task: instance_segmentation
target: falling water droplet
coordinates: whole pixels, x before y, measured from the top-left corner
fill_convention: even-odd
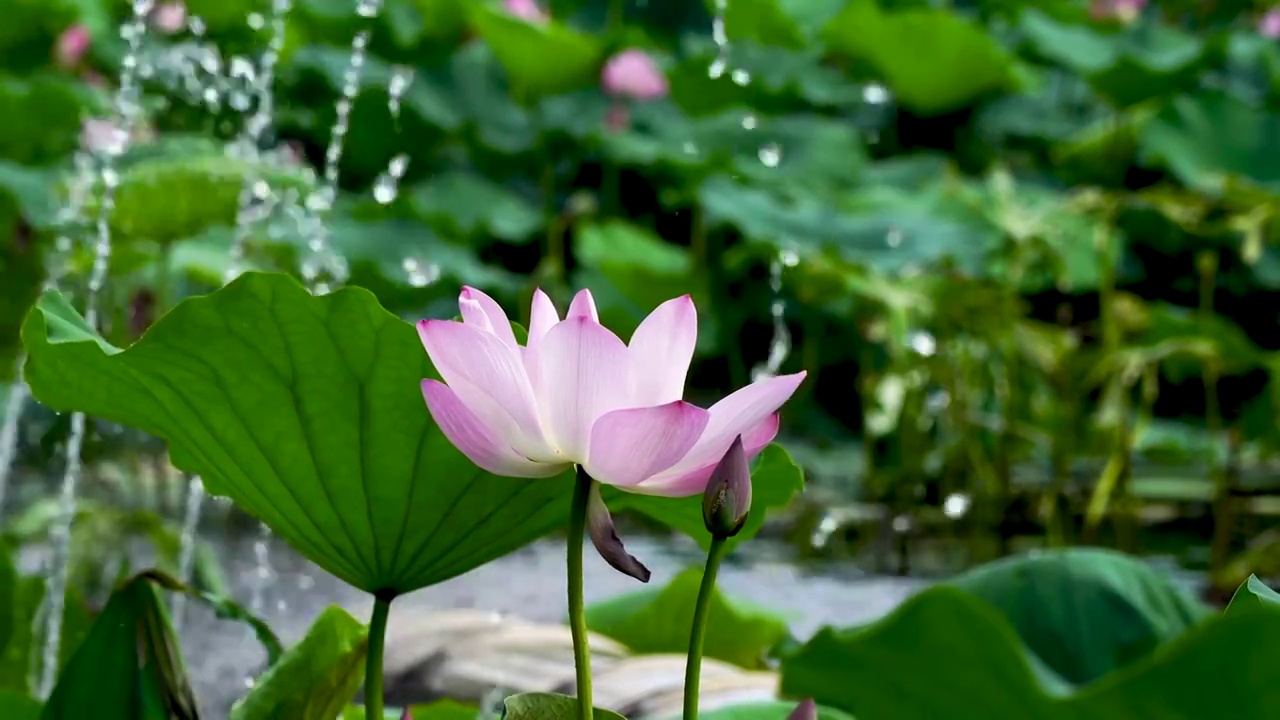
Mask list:
[[[734,84],[744,87],[750,83],[751,79],[750,73],[744,69],[738,68],[731,71],[731,79]]]
[[[753,113],[747,113],[743,118],[741,122],[742,128],[746,130],[753,130],[757,128],[758,124],[758,119]]]
[[[407,169],[409,160],[407,154],[402,153],[395,156],[390,162],[387,170],[376,179],[373,188],[373,193],[376,201],[385,205],[394,201],[398,193],[399,183]]]
[[[401,100],[407,90],[414,80],[414,68],[405,66],[396,66],[393,71],[388,87],[388,107],[394,119],[399,120]]]
[[[778,166],[781,161],[782,152],[780,146],[776,143],[769,143],[759,148],[758,155],[760,162],[767,167],[774,168]]]
[[[710,79],[717,79],[722,77],[728,68],[729,61],[728,57],[729,47],[725,23],[725,18],[727,10],[727,0],[715,0],[712,22],[712,36],[717,55],[709,67],[708,72]]]

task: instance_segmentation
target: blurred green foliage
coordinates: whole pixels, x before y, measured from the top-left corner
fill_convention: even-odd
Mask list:
[[[1130,19],[1105,2],[1005,0],[728,0],[725,49],[712,42],[712,2],[551,0],[545,25],[509,17],[496,0],[388,0],[377,19],[360,17],[345,0],[294,0],[275,86],[272,144],[290,146],[300,163],[229,154],[255,102],[234,82],[211,82],[266,45],[266,0],[191,1],[202,31],[147,36],[146,129],[117,163],[121,182],[110,218],[116,249],[104,302],[109,340],[126,344],[180,298],[219,286],[227,271],[244,177],[259,177],[297,209],[318,181],[305,165],[322,165],[354,35],[372,31],[342,156],[338,201],[324,216],[329,244],[345,259],[350,283],[369,287],[394,313],[448,315],[461,284],[477,285],[523,313],[534,284],[564,301],[575,286],[592,287],[604,318],[625,336],[658,301],[689,291],[699,303],[702,334],[689,394],[709,398],[747,382],[775,344],[774,306],[791,341],[780,368],[811,373],[783,426],[809,464],[849,476],[858,469],[829,460],[854,444],[863,458],[857,493],[901,511],[963,493],[975,499],[969,522],[986,530],[1007,525],[1024,493],[1032,493],[1031,519],[1056,541],[1094,538],[1107,526],[1121,545],[1132,546],[1138,496],[1214,502],[1214,566],[1225,568],[1244,494],[1270,488],[1280,407],[1280,250],[1275,219],[1280,194],[1280,44],[1258,29],[1268,2],[1152,2]],[[58,233],[84,239],[65,262],[67,292],[79,292],[91,259],[90,224],[59,225],[81,115],[101,116],[125,51],[114,29],[130,10],[123,0],[4,0],[0,49],[0,159],[0,375],[9,376],[20,315],[35,297]],[[628,46],[648,50],[667,76],[670,96],[640,103],[612,97],[599,86],[605,59]],[[248,266],[296,271],[310,239],[270,221],[249,228]],[[78,22],[93,36],[87,58],[71,69],[52,62],[58,34]],[[401,153],[409,164],[393,198],[382,176]],[[95,215],[99,194],[91,187],[86,210]],[[388,101],[410,79],[395,108]]]

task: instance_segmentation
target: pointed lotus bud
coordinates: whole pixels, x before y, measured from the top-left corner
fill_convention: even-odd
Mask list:
[[[588,531],[593,543],[604,560],[615,569],[642,582],[649,582],[651,572],[633,556],[627,552],[617,534],[610,514],[601,496],[599,483],[593,483],[588,503],[586,523]]]
[[[741,436],[738,436],[712,472],[704,493],[703,508],[704,523],[713,537],[720,539],[730,538],[738,534],[745,522],[750,509],[751,499],[751,476]]]
[[[788,715],[788,720],[817,720],[817,714],[816,703],[811,697],[800,702],[794,710]]]
[[[54,48],[54,60],[60,67],[71,68],[78,66],[88,51],[92,39],[88,28],[80,23],[67,28],[58,38]]]

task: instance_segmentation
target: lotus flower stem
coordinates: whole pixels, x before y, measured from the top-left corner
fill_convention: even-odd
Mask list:
[[[567,561],[568,612],[573,644],[580,720],[592,720],[593,714],[590,655],[584,606],[583,585],[583,550],[587,511],[594,481],[583,468],[579,465],[570,514]]]
[[[714,592],[718,569],[727,547],[726,538],[713,536],[710,546],[695,608],[690,637],[684,684],[684,720],[696,720],[698,716],[700,689],[700,673],[703,651],[706,625],[711,598]]]
[[[388,593],[380,593],[375,596],[375,602],[370,623],[364,692],[365,718],[380,720],[384,716],[383,703],[383,661],[386,633],[391,601],[394,596]]]

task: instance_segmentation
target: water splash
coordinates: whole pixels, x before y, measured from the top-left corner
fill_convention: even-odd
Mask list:
[[[793,249],[787,248],[780,251],[770,263],[770,288],[772,299],[770,312],[773,325],[773,334],[767,357],[764,363],[753,368],[752,373],[753,381],[759,381],[777,375],[783,364],[789,356],[792,348],[790,332],[785,322],[786,302],[782,294],[784,268],[795,267],[799,262],[799,254]]]
[[[398,127],[402,99],[405,93],[411,85],[415,76],[414,68],[406,66],[395,66],[388,85],[388,108]]]
[[[119,178],[114,162],[126,149],[141,110],[139,80],[146,75],[140,50],[148,27],[148,18],[155,0],[133,0],[132,17],[121,29],[120,33],[127,46],[118,87],[113,99],[114,122],[120,130],[117,142],[99,149],[97,158],[100,168],[101,196],[98,203],[94,257],[88,281],[84,319],[87,327],[98,327],[98,299],[106,280],[112,250],[110,222]],[[77,486],[82,466],[81,452],[88,421],[83,413],[74,413],[71,417],[64,472],[59,498],[59,516],[51,531],[53,550],[46,587],[48,611],[38,697],[48,698],[56,682],[66,588],[68,580],[71,533],[77,507]]]
[[[256,102],[255,111],[246,122],[236,144],[241,155],[252,161],[259,159],[263,139],[274,120],[274,87],[275,69],[285,38],[285,22],[292,7],[292,0],[273,0],[271,9],[270,34],[253,84],[253,95]],[[239,275],[243,267],[245,247],[251,228],[270,212],[271,187],[254,171],[256,164],[251,161],[239,194],[235,229],[226,280],[230,281]]]
[[[407,154],[402,153],[395,156],[390,162],[387,170],[376,179],[373,188],[373,194],[376,201],[384,205],[392,203],[398,195],[400,181],[407,169],[409,161]]]
[[[728,69],[729,61],[729,46],[725,21],[727,10],[727,0],[715,0],[712,24],[712,37],[716,48],[717,54],[708,69],[708,76],[712,79],[718,79],[723,76]]]
[[[16,457],[19,421],[30,397],[29,388],[21,378],[22,368],[25,362],[25,355],[19,354],[14,371],[15,381],[12,385],[6,403],[3,424],[0,424],[0,510],[3,509],[9,479],[16,464]]]
[[[55,241],[55,252],[46,262],[47,275],[41,291],[55,289],[67,269],[69,257],[75,245],[70,233],[83,222],[84,209],[92,187],[97,179],[97,172],[92,159],[86,152],[78,151],[73,157],[74,174],[67,187],[68,197],[66,205],[60,209],[55,222],[60,231]],[[31,398],[30,390],[21,376],[26,359],[25,353],[20,353],[15,363],[14,378],[6,404],[4,417],[0,424],[0,511],[2,511],[7,494],[7,488],[17,461],[18,434],[21,417]]]
[[[324,217],[333,206],[336,197],[339,171],[346,134],[349,130],[350,114],[359,89],[361,72],[366,58],[370,32],[362,29],[353,38],[350,57],[344,72],[341,94],[335,105],[335,120],[326,150],[322,181],[306,198],[304,215],[302,219],[303,237],[307,238],[307,255],[303,260],[301,271],[304,279],[315,293],[328,293],[334,285],[343,283],[348,275],[345,261],[329,247],[328,232]],[[363,17],[376,17],[381,5],[380,0],[362,0],[356,11]]]
[[[193,578],[195,555],[199,538],[199,527],[204,500],[206,496],[202,481],[199,476],[192,475],[188,480],[188,490],[177,564],[178,579],[185,584],[190,584]],[[173,594],[171,612],[175,629],[180,631],[183,624],[187,597],[185,593],[178,592]]]

